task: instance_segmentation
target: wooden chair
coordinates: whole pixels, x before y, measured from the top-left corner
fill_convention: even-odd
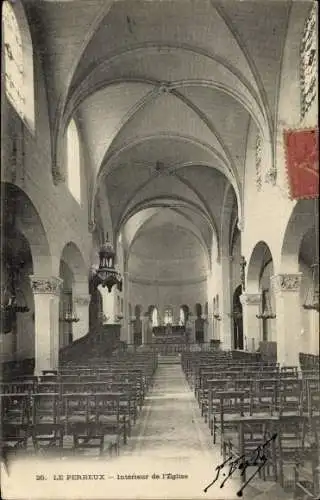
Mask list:
[[[125,400],[127,396],[122,393],[97,393],[95,396],[95,406],[94,423],[98,433],[104,437],[109,435],[109,441],[111,449],[115,449],[116,453],[119,454],[120,441],[122,437],[123,444],[127,444],[127,437],[130,424],[128,413],[126,409],[121,406],[121,402]]]
[[[224,458],[226,457],[226,451],[228,447],[228,443],[232,441],[235,437],[234,433],[236,429],[234,422],[234,417],[237,418],[244,415],[243,407],[244,397],[244,393],[240,391],[228,390],[216,393],[220,400],[219,408],[220,412],[213,415],[213,443],[216,443],[216,436],[218,431],[220,434],[221,451]]]
[[[278,474],[280,485],[284,488],[292,489],[294,486],[294,478],[295,470],[311,459],[314,452],[313,446],[309,442],[305,440],[305,416],[297,415],[289,414],[291,415],[283,415],[279,417],[278,430],[278,443],[277,452]],[[292,475],[288,482],[287,478],[291,473]]]
[[[64,434],[63,429],[63,424],[60,419],[60,393],[45,392],[32,395],[32,440],[35,451],[37,452],[41,449],[43,450],[55,447],[63,448],[63,438]]]
[[[220,415],[220,398],[219,393],[225,391],[229,388],[231,389],[228,384],[230,379],[218,379],[209,379],[207,383],[208,385],[208,401],[206,409],[205,402],[203,403],[204,407],[200,409],[203,416],[204,415],[206,424],[208,421],[208,423],[212,437],[214,434],[214,444],[216,435],[215,437],[213,430],[214,415]]]
[[[60,417],[64,427],[64,434],[73,437],[73,447],[74,453],[82,449],[92,448],[99,449],[100,454],[102,454],[104,450],[104,436],[98,433],[94,422],[95,408],[95,395],[91,393],[84,393],[78,392],[74,393],[66,393],[62,394],[63,406],[63,415]]]
[[[274,378],[258,378],[255,383],[255,386],[252,392],[250,408],[250,414],[254,415],[258,413],[261,414],[271,415],[275,414],[277,409],[278,387],[278,379]]]
[[[16,394],[12,393],[1,394],[1,441],[4,449],[27,449],[27,444],[30,433],[30,423],[31,418],[30,411],[30,394],[21,392]]]

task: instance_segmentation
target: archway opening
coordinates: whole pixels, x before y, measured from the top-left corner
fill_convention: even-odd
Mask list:
[[[273,258],[269,246],[264,241],[260,241],[255,245],[248,265],[247,282],[247,289],[249,293],[259,293],[261,297],[260,301],[259,312],[256,317],[259,319],[259,329],[258,336],[255,335],[255,338],[259,337],[262,342],[276,341],[275,308],[275,299],[271,282],[271,278],[274,274]],[[254,350],[260,346],[255,345],[249,346],[248,347]]]
[[[59,313],[59,342],[60,348],[70,344],[80,336],[78,330],[76,336],[75,334],[77,329],[75,325],[80,322],[77,312],[76,304],[77,294],[88,294],[88,277],[86,267],[82,256],[78,248],[73,242],[69,242],[64,247],[61,255],[59,271],[60,278],[63,280],[60,292]],[[87,334],[88,323],[85,329]]]
[[[33,293],[31,288],[30,277],[33,273],[33,262],[30,247],[26,238],[17,229],[11,228],[6,231],[6,238],[1,250],[1,335],[2,339],[1,358],[1,362],[12,361],[18,361],[26,359],[33,359],[35,354],[35,336],[34,303]]]

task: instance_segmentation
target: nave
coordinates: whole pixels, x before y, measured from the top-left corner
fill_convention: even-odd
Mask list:
[[[10,475],[27,459],[30,467],[38,465],[57,471],[57,458],[63,477],[66,470],[75,476],[84,467],[108,473],[117,498],[124,498],[130,485],[130,495],[141,495],[142,490],[150,498],[183,496],[189,498],[237,498],[242,487],[246,498],[258,498],[266,500],[273,498],[316,498],[319,486],[319,385],[315,364],[306,366],[301,362],[302,371],[296,367],[280,368],[276,362],[259,360],[257,356],[234,358],[234,353],[219,350],[186,352],[181,354],[159,355],[153,350],[139,349],[134,352],[116,352],[108,359],[88,359],[87,363],[67,362],[55,373],[46,373],[37,380],[2,382],[3,434],[2,438],[6,443],[9,477],[5,487],[11,488]],[[230,472],[229,465],[221,466],[228,458],[233,467],[232,473],[224,484],[223,480]],[[158,475],[158,488],[154,488],[154,475]],[[264,450],[262,455],[256,455],[258,449]],[[244,462],[245,476],[240,467]],[[252,464],[253,457],[258,457],[257,461]]]

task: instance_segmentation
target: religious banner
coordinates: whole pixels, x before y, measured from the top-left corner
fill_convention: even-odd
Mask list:
[[[314,129],[306,129],[304,130],[285,130],[284,137],[286,160],[286,166],[291,198],[296,199],[305,199],[319,197],[319,179],[318,136],[318,130]]]

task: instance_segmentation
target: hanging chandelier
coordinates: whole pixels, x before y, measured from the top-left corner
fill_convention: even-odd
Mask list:
[[[9,292],[5,291],[1,299],[1,309],[4,313],[8,312],[13,313],[24,313],[29,312],[30,309],[29,309],[27,305],[18,305],[17,300],[17,298],[14,291],[11,293],[7,293]]]
[[[256,318],[262,320],[273,319],[277,318],[275,312],[274,314],[271,308],[270,299],[268,294],[268,290],[267,289],[262,291],[261,300],[261,310],[263,311],[256,315]]]
[[[98,283],[103,287],[107,287],[109,294],[111,291],[113,286],[116,285],[119,291],[122,292],[122,279],[121,275],[115,267],[115,259],[116,255],[112,244],[108,239],[108,232],[107,234],[107,239],[105,243],[101,246],[99,253],[99,266],[95,273]]]
[[[75,311],[71,310],[72,311],[66,311],[60,321],[68,323],[76,323],[80,321],[80,318],[76,315]]]
[[[25,313],[30,311],[25,301],[24,296],[19,289],[19,295],[23,296],[24,304],[18,304],[16,283],[19,281],[19,276],[20,266],[12,264],[7,266],[9,273],[10,278],[8,283],[3,287],[1,295],[1,311],[5,313],[9,313],[13,314],[18,313]]]

